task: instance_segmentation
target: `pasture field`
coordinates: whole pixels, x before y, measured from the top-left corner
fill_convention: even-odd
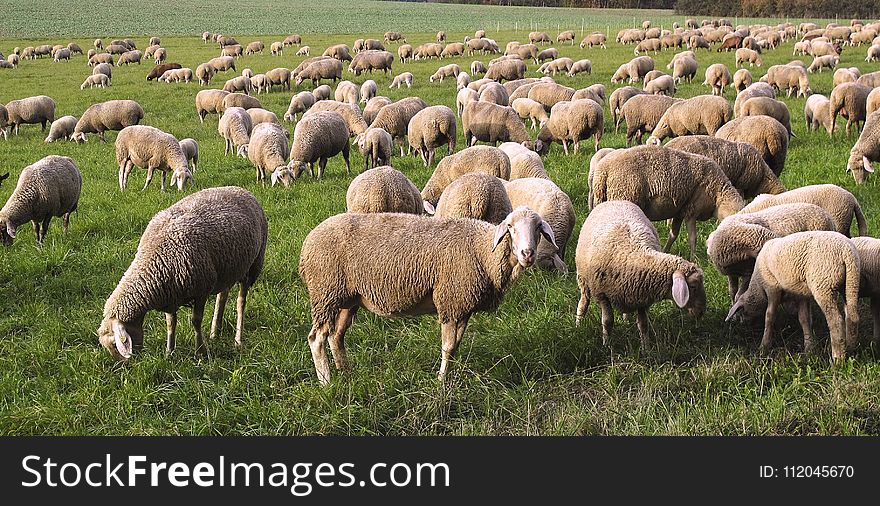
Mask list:
[[[515,284],[497,313],[474,315],[444,387],[436,381],[440,347],[436,318],[385,320],[362,310],[347,336],[351,375],[335,377],[327,389],[318,385],[306,339],[310,321],[307,293],[296,272],[303,237],[322,220],[345,210],[345,192],[353,176],[346,175],[341,157],[331,159],[323,181],[301,178],[290,189],[261,187],[248,160],[224,155],[215,115],[200,124],[193,105],[199,84],[147,83],[144,78],[153,64],[114,68],[112,88],[80,91],[79,85],[91,71],[82,55],[68,62],[25,61],[15,70],[0,70],[0,102],[46,93],[57,101],[56,117],[81,114],[91,103],[120,98],[138,99],[147,113],[142,123],[200,142],[201,160],[194,185],[183,192],[159,190],[158,183],[141,192],[145,171],[136,169],[124,194],[118,190],[113,140],[46,144],[38,126],[23,126],[21,134],[0,142],[0,171],[13,173],[0,189],[0,199],[7,199],[22,168],[51,153],[74,157],[84,175],[83,195],[67,236],[54,220],[45,245],[38,247],[27,225],[13,246],[0,252],[0,434],[156,435],[175,434],[531,435],[536,434],[879,434],[880,426],[880,357],[869,344],[872,322],[866,304],[861,309],[862,348],[840,365],[831,365],[824,317],[815,311],[815,328],[825,352],[803,357],[797,318],[778,319],[775,348],[767,358],[756,353],[761,331],[723,322],[729,306],[726,281],[707,261],[704,241],[716,223],[701,222],[696,260],[705,270],[708,309],[701,321],[692,320],[668,301],[654,305],[650,313],[653,338],[649,348],[640,350],[635,321],[617,321],[610,347],[602,347],[598,310],[594,304],[583,327],[573,325],[578,292],[573,271],[576,239],[587,212],[587,173],[592,144],[584,141],[580,155],[564,156],[558,143],[544,159],[550,176],[574,201],[578,221],[565,258],[572,272],[565,276],[530,268]],[[164,352],[164,317],[150,312],[145,325],[145,349],[128,364],[116,364],[96,340],[104,302],[133,258],[140,235],[151,217],[189,192],[220,185],[240,185],[253,192],[266,210],[270,234],[264,271],[249,296],[242,350],[233,347],[234,311],[228,309],[221,337],[209,343],[213,359],[196,361],[188,308],[181,308],[177,350],[170,358]],[[517,15],[474,7],[429,5],[429,20],[390,16],[394,7],[412,12],[413,6],[368,2],[359,18],[346,6],[332,19],[318,9],[289,18],[271,16],[268,0],[252,2],[255,22],[223,16],[211,27],[211,2],[178,1],[168,18],[95,16],[78,9],[76,21],[32,17],[45,0],[17,7],[4,25],[0,51],[8,55],[15,46],[76,41],[86,50],[96,36],[133,35],[140,49],[151,35],[160,35],[171,60],[193,68],[219,53],[215,44],[203,44],[197,32],[215,30],[237,36],[240,42],[280,40],[285,33],[299,31],[315,55],[334,44],[399,28],[413,45],[433,40],[437,28],[446,28],[451,41],[473,32],[475,20],[499,19],[508,25]],[[791,109],[794,133],[782,182],[790,188],[823,182],[841,185],[859,197],[872,234],[880,232],[880,198],[875,177],[858,187],[844,168],[854,137],[807,132],[803,117],[804,98],[782,98]],[[429,84],[428,77],[447,60],[394,64],[395,73],[410,71],[416,76],[412,89],[389,90],[390,75],[344,76],[358,84],[371,77],[390,99],[419,95],[428,103],[455,106],[455,81]],[[557,76],[557,81],[578,89],[601,81],[611,90],[610,77],[619,64],[632,58],[632,47],[613,43],[613,33],[607,50],[555,45],[563,56],[593,60],[593,75]],[[236,66],[262,72],[278,66],[295,67],[302,59],[289,47],[280,58],[267,54],[241,57]],[[733,67],[734,53],[699,52],[698,79],[680,86],[679,97],[709,93],[700,83],[706,66],[719,61]],[[421,188],[432,173],[417,159],[395,157],[392,162]],[[544,10],[535,11],[570,28],[594,11]],[[259,96],[264,106],[282,117],[292,93],[278,90]],[[864,63],[864,49],[845,49],[841,64],[874,72],[880,65]],[[527,38],[528,27],[496,31],[484,26],[500,44]],[[792,41],[764,55],[765,66],[791,61]],[[813,92],[830,94],[832,73],[811,74]],[[608,109],[602,147],[624,147],[624,137],[608,125]],[[489,56],[453,58],[462,68]],[[665,68],[674,52],[655,55],[658,68]],[[353,149],[352,172],[361,170],[363,159]],[[680,239],[673,252],[688,256],[686,241]],[[220,88],[231,73],[217,76],[210,87]],[[636,18],[661,19],[652,13],[638,12]],[[633,14],[619,13],[619,27]],[[662,241],[667,227],[658,223]]]

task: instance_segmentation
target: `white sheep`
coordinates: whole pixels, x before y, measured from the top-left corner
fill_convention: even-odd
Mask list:
[[[8,125],[12,127],[13,132],[18,136],[20,124],[41,124],[41,131],[45,131],[47,126],[54,120],[55,109],[56,105],[54,100],[48,96],[40,95],[12,101],[8,102],[5,106],[7,114]]]
[[[112,100],[94,104],[87,109],[79,119],[74,129],[73,138],[78,144],[86,142],[86,133],[97,133],[103,142],[105,139],[105,131],[119,131],[129,126],[136,125],[143,119],[145,113],[140,104],[132,100]]]
[[[369,79],[362,84],[360,88],[360,98],[359,102],[366,104],[369,100],[377,95],[378,91],[378,87],[376,81]]]
[[[865,182],[869,173],[873,173],[872,161],[880,161],[880,111],[875,111],[868,117],[864,127],[857,141],[851,150],[847,164],[847,170],[853,173],[856,184],[861,184]]]
[[[510,173],[509,180],[524,178],[537,178],[550,179],[545,169],[545,167],[540,155],[519,143],[511,142],[504,142],[497,147],[508,156],[510,164]]]
[[[434,215],[437,218],[470,218],[484,221],[496,225],[505,219],[513,209],[502,180],[489,174],[473,172],[461,175],[452,182],[443,192],[436,207]]]
[[[230,152],[236,152],[239,147],[248,143],[252,129],[252,124],[251,119],[244,108],[237,107],[229,107],[223,113],[218,123],[218,131],[225,141],[225,146],[224,155],[228,156]]]
[[[436,148],[446,145],[448,149],[447,154],[451,154],[455,151],[457,129],[455,115],[449,107],[442,105],[437,105],[424,108],[412,116],[408,124],[407,135],[410,147],[416,155],[421,156],[425,167],[430,167],[433,163]]]
[[[59,140],[66,139],[73,140],[73,134],[78,120],[76,117],[68,115],[55,120],[51,124],[48,136],[45,138],[44,142],[49,143]]]
[[[270,172],[271,186],[281,183],[287,188],[292,180],[292,174],[285,163],[289,155],[289,145],[286,131],[280,126],[274,123],[261,123],[253,127],[248,144],[240,145],[237,151],[238,155],[248,158],[256,169],[256,175],[258,183],[265,183],[266,172]]]
[[[341,152],[346,166],[346,173],[350,175],[350,163],[349,159],[350,147],[348,142],[349,136],[349,129],[344,119],[339,113],[331,111],[321,111],[305,115],[295,126],[288,167],[290,167],[294,179],[300,176],[307,167],[310,174],[320,180],[323,175],[328,159]],[[314,163],[318,163],[317,175],[314,170]]]
[[[562,101],[557,103],[551,108],[550,117],[538,134],[535,149],[540,155],[548,152],[552,142],[559,142],[563,145],[564,153],[569,154],[569,143],[573,144],[573,153],[579,152],[580,141],[592,136],[594,140],[594,149],[598,150],[604,127],[604,115],[602,106],[590,99],[579,99],[570,101]]]
[[[389,89],[397,88],[398,89],[405,84],[408,88],[412,88],[413,78],[413,74],[410,72],[404,72],[394,77],[394,78],[389,86]]]
[[[575,213],[573,205],[567,194],[548,178],[536,177],[523,177],[514,179],[512,175],[511,180],[504,185],[512,207],[526,206],[536,211],[552,228],[556,242],[556,247],[544,240],[539,242],[537,254],[537,264],[546,269],[554,269],[561,273],[566,273],[568,269],[565,263],[565,255],[568,243],[575,225]],[[512,160],[512,174],[514,169]]]
[[[433,206],[436,206],[442,193],[448,185],[458,177],[469,172],[479,172],[486,173],[505,180],[509,179],[511,169],[510,160],[503,150],[490,146],[475,146],[466,148],[459,152],[445,157],[440,161],[422,191],[422,198]]]
[[[174,136],[154,127],[141,125],[133,125],[122,129],[117,137],[115,144],[116,161],[119,166],[119,181],[120,191],[124,191],[127,185],[128,178],[133,167],[139,167],[147,170],[147,174],[145,184],[142,190],[146,189],[152,181],[155,169],[162,171],[161,188],[164,192],[168,170],[172,172],[170,184],[182,191],[187,182],[191,182],[193,178],[185,155],[178,140]]]
[[[382,166],[366,170],[353,179],[346,193],[347,213],[406,213],[419,215],[425,212],[434,214],[434,208],[423,201],[419,190],[403,173],[389,166]]]
[[[196,173],[199,160],[199,146],[197,140],[190,138],[186,138],[179,141],[181,148],[188,163],[192,162],[193,172]]]
[[[855,196],[847,190],[832,184],[822,184],[818,185],[808,185],[775,195],[765,194],[758,195],[754,200],[741,210],[745,213],[750,213],[762,210],[777,205],[792,203],[806,203],[818,205],[827,211],[835,221],[835,231],[849,237],[852,223],[855,217],[857,223],[858,235],[865,236],[868,232],[866,219]]]
[[[288,109],[284,115],[283,119],[286,121],[296,122],[298,118],[297,114],[305,113],[315,102],[314,94],[308,91],[304,91],[292,96]]]
[[[360,152],[364,159],[364,172],[373,167],[377,167],[385,165],[390,166],[393,152],[393,139],[390,134],[383,129],[378,128],[369,128],[361,135],[357,137],[356,143]]]

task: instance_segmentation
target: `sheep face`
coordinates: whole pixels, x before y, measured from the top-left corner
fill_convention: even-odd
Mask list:
[[[697,269],[687,276],[681,271],[674,272],[672,278],[672,297],[677,306],[688,311],[691,316],[696,319],[700,318],[704,314],[706,307],[706,298],[704,286],[703,273],[701,270]]]
[[[0,175],[0,185],[2,185],[2,182],[9,177],[10,174],[7,172],[6,174],[2,175]]]
[[[75,133],[71,135],[71,140],[72,140],[79,144],[79,143],[83,143],[87,142],[86,136],[84,132],[73,132]]]
[[[510,248],[520,266],[526,268],[534,264],[536,260],[537,244],[541,236],[542,236],[558,249],[553,232],[549,224],[544,220],[537,213],[525,206],[520,206],[508,215],[501,223],[496,226],[493,243],[493,252],[506,236],[510,236]]]
[[[856,184],[863,184],[867,181],[868,173],[874,174],[874,171],[870,161],[865,155],[860,161],[857,157],[851,157],[848,163],[847,170],[852,172]]]
[[[311,170],[309,164],[306,162],[291,160],[287,167],[290,171],[290,175],[294,180],[298,178],[305,170],[309,170],[310,174],[313,175]]]
[[[117,361],[127,361],[132,355],[132,350],[136,345],[139,349],[143,343],[143,330],[142,326],[135,323],[126,323],[114,318],[105,318],[102,322],[98,330],[99,341]]]
[[[291,183],[295,178],[293,171],[286,166],[282,166],[284,165],[275,168],[271,175],[271,185],[273,188],[277,184],[281,184],[286,188],[290,186]]]
[[[9,222],[3,219],[0,219],[0,241],[4,246],[8,247],[12,245],[16,237],[16,227]]]
[[[192,183],[193,181],[193,176],[191,172],[188,167],[181,170],[174,171],[171,177],[170,182],[171,186],[177,186],[178,190],[182,191],[186,185],[187,182]]]

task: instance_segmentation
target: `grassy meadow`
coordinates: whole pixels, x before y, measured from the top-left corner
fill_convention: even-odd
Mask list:
[[[706,259],[705,240],[715,223],[700,223],[697,260],[706,273],[708,309],[701,321],[692,320],[669,300],[655,305],[650,312],[653,339],[648,349],[640,349],[635,321],[617,321],[610,347],[602,347],[598,308],[594,304],[584,327],[573,325],[578,292],[573,271],[576,237],[587,212],[587,174],[592,142],[584,142],[579,155],[565,156],[557,143],[545,158],[546,170],[576,205],[577,224],[565,258],[572,272],[567,277],[531,268],[515,283],[498,312],[474,315],[444,388],[435,380],[441,348],[436,318],[383,319],[361,310],[346,339],[352,371],[323,388],[317,382],[306,338],[310,325],[307,293],[296,272],[303,237],[323,219],[344,211],[348,182],[341,156],[330,160],[323,182],[304,177],[288,189],[259,186],[247,159],[225,156],[215,114],[200,124],[193,104],[200,85],[145,82],[151,63],[113,68],[113,87],[80,91],[79,86],[91,70],[82,55],[67,62],[25,61],[15,70],[0,69],[0,103],[42,93],[57,101],[56,117],[81,114],[92,103],[113,99],[136,99],[147,111],[143,123],[200,142],[201,160],[193,188],[161,192],[157,181],[142,193],[145,170],[135,169],[127,191],[119,193],[112,132],[105,144],[92,135],[86,144],[46,143],[38,126],[29,125],[0,143],[0,173],[13,173],[0,189],[0,200],[6,201],[22,168],[51,153],[74,157],[84,176],[83,195],[67,236],[55,219],[45,244],[39,247],[27,225],[11,248],[0,251],[0,434],[166,435],[175,434],[531,435],[536,434],[880,434],[880,357],[868,344],[872,322],[865,304],[860,331],[865,346],[841,364],[831,365],[823,316],[816,310],[815,328],[824,353],[802,356],[800,328],[795,317],[777,319],[776,345],[770,357],[756,353],[761,331],[723,322],[729,306],[725,280]],[[88,12],[112,12],[109,1],[52,6],[52,18],[45,17],[49,2],[40,0],[24,6],[0,0],[8,14],[0,36],[0,52],[9,55],[13,47],[75,41],[88,50],[94,37],[132,36],[143,50],[150,35],[160,36],[171,60],[192,68],[220,53],[215,44],[203,44],[199,34],[206,29],[236,36],[243,44],[259,39],[268,44],[298,31],[315,56],[329,45],[401,29],[413,45],[433,40],[436,29],[446,29],[451,41],[484,27],[502,48],[508,40],[526,40],[530,16],[555,38],[557,28],[612,29],[608,50],[555,45],[563,56],[593,60],[593,75],[557,76],[558,82],[578,89],[601,81],[611,90],[610,77],[619,64],[632,58],[632,48],[613,43],[615,30],[646,18],[661,22],[684,21],[666,12],[614,12],[361,2],[349,5],[319,0],[306,12],[302,3],[251,2],[252,18],[230,12],[214,16],[219,2],[160,2],[169,15],[95,15]],[[222,336],[211,343],[211,360],[196,360],[188,308],[181,308],[176,353],[164,355],[164,315],[150,312],[145,323],[145,349],[128,364],[117,364],[98,343],[96,333],[105,301],[131,261],[143,229],[154,214],[199,188],[237,184],[253,192],[266,210],[270,233],[265,270],[249,296],[242,350],[233,347],[234,305],[230,299]],[[854,137],[807,132],[803,117],[804,98],[783,98],[791,110],[794,133],[782,182],[790,188],[823,182],[841,185],[859,197],[872,234],[880,233],[878,179],[858,187],[844,168]],[[358,84],[373,77],[383,94],[395,100],[411,95],[455,108],[455,82],[429,83],[428,78],[444,61],[394,63],[394,72],[412,71],[416,81],[412,89],[389,90],[390,75],[343,76]],[[698,51],[698,78],[678,88],[681,98],[710,92],[700,84],[706,66],[721,61],[733,69],[734,54]],[[289,47],[280,58],[266,54],[241,57],[236,66],[262,72],[282,65],[293,69],[302,59]],[[431,174],[418,159],[395,157],[392,162],[421,188]],[[281,118],[293,92],[275,90],[258,98]],[[865,49],[845,49],[840,65],[880,71],[878,63],[865,64]],[[765,66],[791,61],[792,41],[763,55]],[[830,94],[832,72],[810,75],[813,92]],[[608,125],[608,109],[602,147],[624,147],[625,138]],[[656,54],[657,68],[665,69],[674,52]],[[464,68],[487,55],[452,59]],[[352,168],[359,172],[364,160],[353,149]],[[209,86],[220,88],[231,73],[218,75]],[[673,252],[688,256],[686,242],[681,238]],[[667,227],[657,224],[663,240]]]

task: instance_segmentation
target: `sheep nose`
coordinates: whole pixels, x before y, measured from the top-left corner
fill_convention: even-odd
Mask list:
[[[521,255],[523,259],[524,260],[530,263],[534,260],[534,250],[530,248],[526,248],[521,250]]]

